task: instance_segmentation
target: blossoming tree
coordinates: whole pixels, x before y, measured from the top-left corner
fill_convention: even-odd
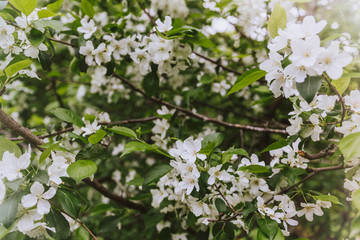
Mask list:
[[[338,23],[329,24],[316,13],[328,11],[332,1],[248,0],[212,0],[196,1],[174,0],[138,0],[106,1],[84,0],[10,0],[0,2],[0,121],[2,125],[0,143],[0,239],[276,239],[351,239],[360,234],[360,168],[360,107],[358,41],[348,33],[337,33]],[[360,7],[354,1],[353,14]]]

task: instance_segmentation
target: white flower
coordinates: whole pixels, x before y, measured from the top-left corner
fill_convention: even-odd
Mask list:
[[[297,213],[299,217],[305,215],[305,218],[309,221],[313,221],[313,216],[314,214],[318,216],[322,216],[323,214],[323,212],[320,207],[315,204],[309,203],[301,203],[300,206],[304,208]]]
[[[81,25],[83,26],[77,28],[78,32],[83,33],[84,33],[84,39],[89,39],[92,35],[97,29],[93,20],[91,19],[90,18],[89,22],[87,18],[83,18],[81,21]]]
[[[220,170],[222,166],[221,164],[215,167],[211,167],[208,172],[209,176],[210,175],[208,179],[208,184],[211,185],[215,183],[216,178],[222,181],[227,182],[231,181],[232,176],[227,172],[224,170],[220,171]]]
[[[185,190],[186,190],[186,194],[188,195],[192,192],[195,187],[197,191],[199,191],[198,176],[194,175],[196,174],[189,173],[191,174],[187,174],[178,185],[179,188]]]
[[[53,162],[49,167],[47,170],[49,177],[49,182],[52,183],[52,182],[59,185],[60,184],[62,183],[61,177],[68,177],[67,171],[66,171],[68,166],[70,165],[69,161],[62,156],[58,155],[53,152],[51,154]]]
[[[317,23],[316,24],[315,19],[313,16],[306,16],[303,20],[303,22],[301,26],[303,37],[306,37],[318,34],[319,33],[324,29],[327,24],[327,23],[324,19]]]
[[[52,187],[46,192],[44,194],[44,189],[43,185],[38,182],[36,182],[31,186],[30,190],[31,194],[26,195],[22,197],[21,201],[22,205],[26,208],[30,208],[36,205],[37,203],[37,212],[42,215],[49,213],[50,209],[50,204],[47,200],[51,199],[56,193],[56,189]]]
[[[92,51],[92,55],[94,56],[95,60],[95,62],[99,65],[101,65],[101,63],[106,63],[110,61],[111,61],[111,54],[113,50],[113,49],[110,45],[108,46],[105,45],[105,43],[101,43],[96,49]]]
[[[4,152],[2,159],[0,163],[0,173],[10,181],[12,181],[22,177],[23,175],[20,170],[26,169],[30,165],[31,149],[30,144],[28,150],[28,151],[23,154],[18,158],[12,153],[8,152],[8,151]]]
[[[201,141],[198,139],[194,140],[193,137],[188,137],[184,142],[183,148],[184,150],[181,154],[181,158],[190,162],[190,163],[194,163],[196,160],[196,158],[198,158],[202,160],[204,160],[206,159],[206,155],[202,154],[198,154],[201,149]]]
[[[170,112],[166,106],[162,106],[160,110],[159,108],[157,111],[157,114],[162,115],[173,114],[175,113],[175,109],[171,109]]]
[[[36,209],[32,209],[30,210],[23,208],[20,204],[17,215],[21,218],[20,219],[17,224],[18,230],[23,233],[25,233],[30,230],[33,229],[34,223],[34,222],[43,218],[43,215],[39,214]]]
[[[258,165],[265,166],[265,162],[263,161],[259,162],[258,156],[256,154],[252,154],[250,157],[251,162],[248,160],[250,159],[244,158],[241,160],[241,164],[239,164],[239,167],[253,165]]]
[[[323,131],[321,127],[319,125],[319,117],[318,115],[314,113],[309,118],[310,122],[311,120],[312,125],[308,127],[303,131],[301,135],[305,138],[311,136],[311,139],[314,141],[319,141],[320,139],[320,135]]]
[[[319,51],[320,51],[320,39],[316,34],[315,36],[311,36],[306,38],[305,40],[299,39],[295,39],[291,41],[290,45],[293,52],[290,56],[289,59],[297,66],[312,67],[315,65]]]
[[[84,136],[92,134],[99,130],[102,127],[97,123],[96,118],[91,124],[89,120],[86,120],[85,122],[85,118],[81,119],[84,121],[85,127],[81,127],[81,130],[85,132],[82,135]]]
[[[85,46],[81,46],[79,50],[79,53],[85,56],[85,60],[86,64],[90,66],[94,65],[93,59],[94,59],[93,55],[94,47],[92,41],[87,41]]]
[[[155,134],[160,134],[162,140],[163,139],[164,139],[166,135],[167,130],[169,129],[170,125],[167,120],[168,119],[157,119],[153,121],[155,125],[152,129],[152,132]]]
[[[329,76],[330,78],[334,79],[338,79],[342,76],[343,72],[343,67],[344,67],[350,64],[353,58],[351,55],[344,53],[340,53],[339,50],[339,44],[341,44],[337,41],[333,41],[330,46],[326,49],[321,49],[318,54],[318,61],[319,63],[318,67],[318,71],[321,72],[325,71]]]
[[[227,83],[227,81],[225,80],[223,80],[219,83],[214,83],[212,88],[213,92],[220,93],[221,96],[225,96],[227,92],[228,89],[230,89],[231,85]]]
[[[15,27],[11,26],[12,25],[7,25],[5,21],[1,16],[0,19],[0,48],[1,48],[5,45],[11,45],[14,43],[14,39],[13,34],[15,31]]]
[[[163,33],[168,31],[172,29],[172,20],[170,16],[166,16],[164,22],[160,22],[162,21],[160,19],[156,20],[157,29],[161,32],[163,32]]]
[[[302,122],[302,118],[297,116],[295,118],[291,119],[289,119],[289,121],[291,125],[292,126],[287,127],[286,130],[289,134],[290,136],[294,135],[298,132],[300,131]]]
[[[198,217],[202,215],[210,215],[211,213],[211,212],[208,205],[201,200],[199,202],[198,199],[191,196],[188,199],[188,205],[189,205],[191,210],[197,218]]]
[[[351,111],[352,110],[356,112],[360,112],[360,91],[356,89],[356,90],[351,91],[350,93],[351,94],[344,97],[345,103],[347,105],[351,107]]]

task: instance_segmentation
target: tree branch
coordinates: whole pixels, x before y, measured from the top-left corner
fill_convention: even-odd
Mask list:
[[[123,206],[127,208],[128,208],[140,211],[140,212],[145,213],[149,210],[146,206],[132,202],[110,191],[98,182],[95,180],[92,181],[88,178],[87,178],[83,180],[85,183],[92,187],[104,196],[109,198],[109,199],[113,200]]]
[[[314,154],[310,154],[305,151],[299,150],[298,153],[301,156],[309,160],[313,160],[318,159],[325,157],[330,156],[334,154],[338,148],[335,144],[330,144],[327,148],[323,150],[318,153]]]
[[[99,122],[99,125],[103,125],[108,126],[118,125],[132,123],[141,123],[156,120],[154,119],[158,119],[158,117],[154,116],[150,117],[149,117],[141,119],[131,119],[118,121],[110,122]],[[43,139],[51,137],[60,135],[64,133],[69,132],[74,130],[74,127],[69,127],[60,131],[53,133],[41,136],[38,136],[39,139]],[[24,138],[9,138],[9,140],[14,141],[22,141],[26,139]]]
[[[190,116],[200,119],[205,122],[210,122],[218,124],[227,127],[240,129],[244,129],[254,131],[263,132],[267,132],[283,134],[287,134],[286,130],[282,129],[275,129],[264,127],[260,127],[248,125],[237,124],[225,122],[220,120],[196,113],[192,111],[172,104],[160,99],[153,97],[149,97],[143,90],[138,88],[127,79],[117,74],[113,74],[113,76],[119,79],[124,83],[126,84],[135,91],[152,101],[159,104],[164,105],[173,109],[176,109]]]
[[[338,97],[342,107],[342,111],[341,120],[333,124],[341,123],[339,124],[341,125],[344,119],[346,112],[345,102],[342,97],[341,95],[338,91],[331,83],[329,79],[325,73],[323,74],[322,75],[322,76],[326,81],[331,89]]]
[[[24,127],[18,123],[12,118],[8,115],[2,110],[0,108],[0,121],[4,126],[8,128],[13,132],[21,136],[32,144],[32,145],[37,147],[44,144],[44,142],[38,137],[32,133],[29,129]]]

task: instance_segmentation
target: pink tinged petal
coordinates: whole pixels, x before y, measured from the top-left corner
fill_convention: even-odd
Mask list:
[[[47,200],[41,199],[40,199],[37,205],[37,212],[42,215],[46,214],[50,212],[50,204]]]
[[[29,194],[24,196],[23,196],[21,200],[22,205],[26,208],[29,208],[35,206],[37,202],[38,198],[35,196],[31,194]]]
[[[51,199],[56,193],[56,189],[52,187],[48,190],[48,191],[43,194],[42,197],[45,199]]]
[[[33,195],[39,196],[44,193],[44,189],[43,185],[38,182],[36,182],[31,186],[30,190]]]

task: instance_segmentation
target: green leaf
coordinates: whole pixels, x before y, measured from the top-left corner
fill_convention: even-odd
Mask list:
[[[24,59],[26,60],[19,61],[15,63],[11,64],[11,65],[6,67],[4,71],[8,79],[9,78],[13,76],[21,70],[28,67],[32,64],[32,61],[29,59]]]
[[[267,152],[273,150],[279,149],[288,145],[288,140],[286,139],[282,139],[282,140],[275,142],[271,144],[267,147],[260,152],[262,153]]]
[[[265,219],[259,219],[257,222],[260,228],[265,235],[271,240],[273,240],[278,233],[279,229],[277,222],[273,220]]]
[[[5,138],[0,138],[0,160],[2,159],[3,153],[7,151],[14,154],[16,157],[20,157],[22,155],[22,151],[21,150],[18,146],[18,145],[11,141]]]
[[[44,164],[42,163],[45,163],[45,161],[50,155],[52,150],[53,150],[57,147],[59,146],[60,142],[54,144],[52,144],[41,153],[39,160],[39,164],[40,166]]]
[[[296,85],[297,89],[302,97],[309,103],[311,103],[314,98],[316,94],[319,90],[321,86],[322,81],[322,77],[320,76],[308,76],[303,83],[296,83]]]
[[[294,184],[295,181],[298,176],[306,174],[308,172],[304,169],[300,168],[293,168],[287,167],[289,168],[285,168],[284,171],[285,176],[287,177],[292,184]]]
[[[285,29],[286,27],[287,19],[287,15],[285,10],[279,3],[277,4],[276,4],[270,17],[268,21],[268,30],[270,34],[271,37],[274,38],[277,36],[278,36],[278,29]]]
[[[43,184],[48,184],[49,180],[49,176],[47,172],[48,171],[40,170],[32,177],[32,181],[36,181]]]
[[[332,80],[331,82],[333,86],[337,89],[340,94],[340,95],[344,93],[344,92],[348,87],[350,83],[350,77],[344,76],[342,76],[342,77],[336,80]]]
[[[151,72],[146,75],[145,75],[143,80],[142,82],[142,86],[148,96],[150,97],[154,95],[158,92],[159,88],[159,78],[156,72]]]
[[[55,240],[66,239],[70,236],[70,227],[68,222],[62,214],[58,211],[53,208],[51,208],[49,213],[45,215],[46,222],[47,222],[49,227],[53,227],[57,230],[54,234],[51,230],[49,233]]]
[[[136,134],[132,129],[125,127],[114,127],[112,128],[108,128],[108,130],[109,130],[117,134],[118,134],[129,137],[137,139],[137,135]]]
[[[64,121],[72,123],[80,127],[85,126],[82,120],[77,114],[70,110],[62,108],[56,108],[50,111],[50,112],[58,118]]]
[[[72,178],[78,182],[82,181],[81,180],[86,178],[89,177],[96,172],[97,168],[96,164],[90,160],[78,160],[72,163],[71,163],[67,169],[67,172],[71,178]]]
[[[22,191],[11,194],[1,205],[0,203],[0,222],[3,226],[7,228],[11,227],[15,220],[18,206],[20,202],[21,198],[24,194],[24,193],[25,192]]]
[[[43,51],[40,51],[38,56],[43,70],[47,71],[51,71],[52,60],[51,59],[47,52]]]
[[[132,142],[127,143],[124,147],[124,149],[120,157],[122,157],[130,153],[135,151],[139,151],[143,152],[149,149],[149,145],[145,143],[132,141]]]
[[[0,1],[0,11],[4,9],[7,5],[8,3],[8,1]]]
[[[266,75],[266,72],[258,68],[254,68],[244,73],[239,77],[234,85],[227,94],[228,95],[238,91],[260,79]]]
[[[250,165],[248,166],[243,166],[238,169],[241,171],[247,171],[251,173],[269,173],[270,171],[269,169],[264,166],[258,165]]]
[[[46,8],[51,11],[55,13],[58,13],[56,12],[60,11],[62,5],[64,1],[65,0],[59,0],[55,2],[47,5]]]
[[[360,155],[360,132],[356,132],[358,133],[355,133],[348,135],[340,140],[339,147],[340,150],[344,157],[345,163],[346,164],[352,158],[356,156]]]
[[[60,21],[54,20],[39,19],[39,20],[34,21],[32,24],[34,27],[40,30],[42,30],[46,28],[51,28],[55,30],[57,32],[61,31],[63,27],[63,25]]]
[[[198,31],[196,31],[192,34],[187,34],[183,39],[183,41],[190,43],[196,44],[202,47],[207,48],[214,48],[215,46],[215,44],[208,38],[202,33]]]
[[[88,17],[93,18],[95,11],[94,13],[94,9],[92,5],[93,4],[91,4],[86,0],[82,0],[81,3],[81,10],[85,13],[83,14],[90,16]]]
[[[227,211],[227,207],[225,203],[222,199],[218,198],[216,198],[215,203],[215,205],[217,209],[220,213],[226,213]]]
[[[25,14],[27,16],[31,14],[36,7],[38,2],[37,0],[9,0],[10,3],[21,12]]]
[[[99,129],[95,134],[91,135],[88,139],[89,142],[95,145],[96,144],[102,140],[106,135],[106,132],[104,130],[100,129]]]
[[[351,198],[352,196],[352,204],[358,212],[359,210],[360,212],[360,189],[356,191],[352,194]]]
[[[209,155],[215,148],[221,144],[224,138],[223,134],[219,133],[213,133],[215,134],[206,135],[202,141],[201,144],[202,148],[199,153]]]
[[[81,208],[81,202],[80,202],[78,197],[70,191],[62,189],[59,189],[56,194],[56,198],[60,201],[58,201],[62,209],[67,213],[76,218],[77,218]]]
[[[315,200],[328,201],[329,201],[335,204],[343,205],[336,196],[330,195],[318,195],[316,196],[312,196]]]
[[[50,10],[46,9],[42,9],[38,11],[37,14],[39,18],[39,19],[43,18],[54,17],[52,16],[56,16],[59,15],[55,13]]]
[[[246,150],[245,150],[241,148],[236,148],[232,149],[229,149],[222,154],[233,154],[240,155],[244,156],[249,157],[249,156]]]
[[[159,179],[170,171],[172,168],[170,165],[166,164],[161,164],[153,166],[146,174],[145,173],[143,185],[145,186]]]

